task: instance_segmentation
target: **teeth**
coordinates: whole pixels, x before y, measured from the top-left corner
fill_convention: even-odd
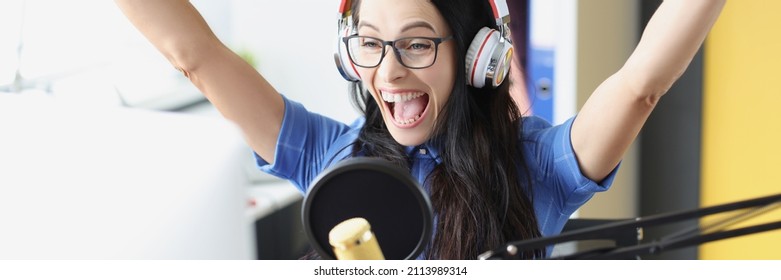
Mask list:
[[[398,102],[407,101],[423,96],[425,93],[420,92],[410,93],[395,94],[383,92],[381,92],[382,99],[387,102],[392,103]]]
[[[415,117],[410,119],[404,120],[396,119],[396,122],[400,124],[405,125],[410,124],[420,119],[420,115],[416,115]]]

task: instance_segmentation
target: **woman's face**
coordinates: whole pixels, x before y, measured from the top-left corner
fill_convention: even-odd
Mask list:
[[[455,44],[452,38],[439,44],[434,64],[429,67],[421,69],[411,69],[401,64],[396,54],[390,46],[385,46],[385,56],[377,67],[369,68],[357,67],[364,86],[372,95],[379,106],[385,123],[394,139],[399,143],[406,146],[412,146],[421,144],[430,138],[435,122],[452,91],[456,73]],[[357,26],[357,35],[375,37],[383,41],[393,41],[401,38],[416,37],[446,38],[452,34],[444,19],[429,0],[370,0],[360,2],[360,20]],[[428,49],[435,50],[435,45],[428,45],[426,41],[412,40],[395,45],[402,51],[407,53],[405,60],[409,66],[417,60],[426,60],[417,54]],[[362,42],[363,47],[380,48],[379,44]]]

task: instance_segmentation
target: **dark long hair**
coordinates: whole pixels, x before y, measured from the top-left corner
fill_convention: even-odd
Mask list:
[[[432,142],[438,144],[442,163],[436,166],[424,183],[430,186],[432,203],[437,219],[436,232],[430,248],[426,251],[426,257],[432,259],[475,259],[480,253],[497,247],[509,241],[539,237],[540,233],[532,202],[532,186],[528,170],[518,145],[518,134],[522,120],[520,112],[509,94],[509,81],[495,89],[489,87],[478,89],[467,85],[464,60],[467,48],[480,28],[487,26],[496,28],[492,12],[487,0],[431,0],[450,27],[456,44],[457,73],[453,90],[436,122]],[[353,153],[383,158],[409,168],[409,160],[404,148],[393,139],[384,123],[380,109],[369,92],[358,82],[351,86],[351,96],[355,105],[365,114],[366,122],[356,142]],[[542,249],[531,252],[521,252],[521,258],[538,258],[544,255]],[[354,21],[358,22],[360,1],[353,1]]]

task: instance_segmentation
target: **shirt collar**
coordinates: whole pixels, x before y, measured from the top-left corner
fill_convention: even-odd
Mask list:
[[[418,146],[406,146],[405,149],[410,158],[427,159],[433,159],[437,164],[441,164],[441,158],[439,153],[439,149],[441,141],[434,140],[430,140]]]

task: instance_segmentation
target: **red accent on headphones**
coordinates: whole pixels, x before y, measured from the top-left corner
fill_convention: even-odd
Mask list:
[[[340,5],[339,8],[339,13],[343,15],[347,13],[350,9],[351,3],[353,1],[349,0],[342,0]]]
[[[490,40],[488,40],[493,33],[497,31],[495,30],[491,30],[487,36],[483,39],[478,52],[477,51],[476,59],[474,59],[474,62],[471,69],[476,69],[479,61],[481,57],[483,57],[482,53],[486,44]],[[469,84],[474,85],[475,83],[475,73],[478,71],[468,71],[472,73],[468,73],[470,76],[470,80]]]

